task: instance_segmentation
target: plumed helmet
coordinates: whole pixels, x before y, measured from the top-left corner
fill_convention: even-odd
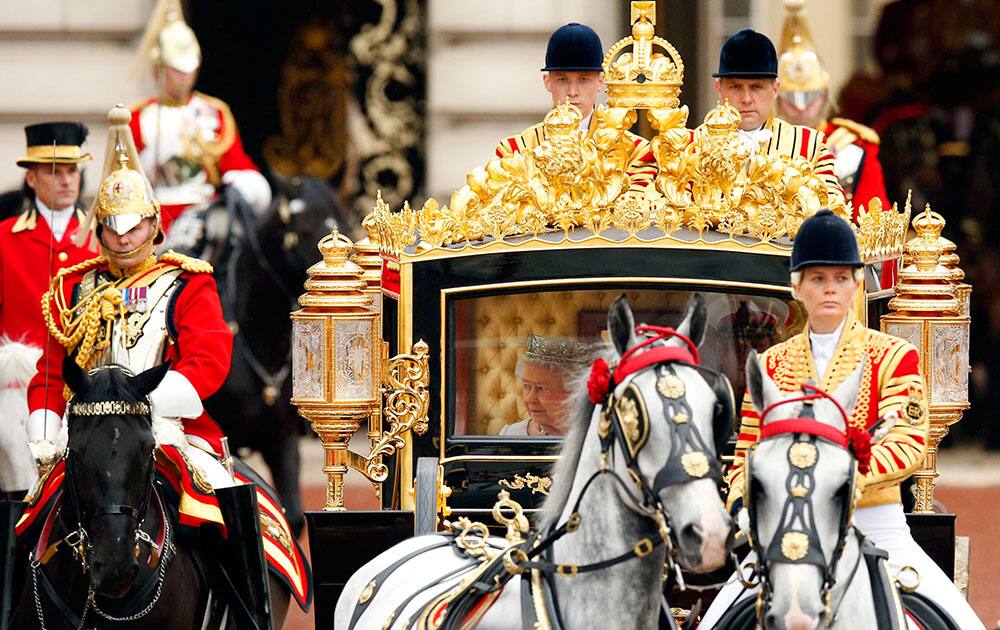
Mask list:
[[[577,23],[569,23],[556,30],[549,39],[545,60],[545,66],[541,71],[601,71],[604,53],[600,39],[596,32],[588,26]]]
[[[155,225],[154,236],[159,234],[160,205],[153,197],[152,187],[142,170],[129,126],[131,114],[123,105],[116,105],[108,114],[109,125],[108,145],[106,150],[104,176],[93,204],[85,220],[85,229],[78,232],[79,245],[85,241],[88,234],[97,230],[98,226],[110,229],[119,234],[124,234],[146,218],[153,218]]]
[[[721,48],[719,66],[718,71],[712,75],[717,78],[776,78],[778,74],[777,55],[773,44],[767,36],[748,28],[739,31],[727,39]]]
[[[830,76],[822,60],[819,56],[803,12],[804,0],[785,0],[786,15],[782,33],[778,70],[782,95],[800,109],[804,109],[829,86]]]
[[[138,51],[137,66],[144,66],[149,63],[166,66],[182,72],[194,72],[200,67],[202,59],[200,47],[194,32],[185,21],[179,0],[158,0],[147,26]]]
[[[798,271],[811,266],[841,266],[862,267],[863,263],[860,259],[856,236],[852,227],[846,220],[836,215],[830,209],[822,209],[802,223],[795,237],[791,257],[791,271]]]

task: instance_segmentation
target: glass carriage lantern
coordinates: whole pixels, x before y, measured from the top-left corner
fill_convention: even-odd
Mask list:
[[[292,400],[301,415],[311,421],[313,430],[320,436],[325,453],[324,472],[328,477],[325,510],[344,510],[344,476],[357,456],[349,450],[349,441],[375,409],[381,406],[381,385],[376,368],[382,357],[382,340],[376,324],[378,313],[366,288],[363,269],[349,260],[354,246],[350,239],[335,230],[317,244],[323,259],[308,269],[308,277],[304,285],[307,292],[298,298],[301,309],[291,314],[293,343],[292,360],[293,373]]]
[[[926,456],[922,468],[915,473],[915,512],[933,512],[933,497],[937,473],[936,460],[938,446],[952,424],[958,422],[969,405],[968,396],[970,319],[968,308],[968,297],[972,287],[962,282],[964,275],[958,267],[958,256],[954,254],[954,244],[941,236],[945,223],[943,217],[928,207],[911,224],[918,235],[906,244],[903,267],[896,288],[896,296],[889,301],[890,313],[882,317],[881,327],[883,331],[911,342],[918,349],[927,398],[930,428]]]

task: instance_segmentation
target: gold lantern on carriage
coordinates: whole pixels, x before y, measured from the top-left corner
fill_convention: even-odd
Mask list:
[[[911,224],[918,235],[906,244],[904,262],[895,291],[897,295],[889,302],[890,314],[883,316],[881,326],[883,331],[909,341],[918,349],[927,397],[930,427],[926,456],[922,468],[915,473],[915,512],[933,512],[933,499],[937,469],[937,448],[952,424],[960,420],[964,411],[969,408],[968,393],[970,323],[969,302],[971,287],[963,282],[964,274],[959,267],[954,243],[940,236],[946,222],[940,215],[928,207]]]
[[[386,359],[386,346],[381,336],[380,304],[372,295],[381,289],[375,276],[371,248],[358,249],[349,238],[335,230],[318,243],[323,259],[310,268],[304,285],[307,292],[298,298],[301,309],[292,313],[292,401],[321,438],[325,454],[324,471],[328,478],[325,510],[344,510],[344,477],[350,468],[359,471],[378,488],[389,472],[381,459],[402,446],[404,435],[411,430],[422,432],[426,429],[428,369],[428,348],[422,341],[414,345],[413,353]],[[370,454],[362,455],[350,450],[350,440],[365,421],[369,422]],[[381,422],[384,397],[390,427],[383,433]]]

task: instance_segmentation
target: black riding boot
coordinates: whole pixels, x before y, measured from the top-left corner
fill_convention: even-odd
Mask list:
[[[0,630],[7,630],[10,626],[12,612],[17,589],[14,588],[15,574],[15,567],[17,560],[17,551],[15,535],[15,526],[23,511],[25,506],[24,502],[12,500],[0,500]]]
[[[234,603],[230,610],[236,615],[239,628],[266,630],[271,630],[271,621],[267,563],[264,559],[255,483],[233,487],[216,489],[215,493],[227,528],[228,536],[221,553],[223,567],[234,589],[234,595],[241,596],[244,606]]]

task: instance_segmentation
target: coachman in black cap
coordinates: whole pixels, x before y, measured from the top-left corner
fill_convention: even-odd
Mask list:
[[[603,60],[604,52],[599,36],[591,27],[574,22],[559,27],[550,37],[545,56],[545,65],[541,68],[544,87],[550,94],[553,107],[568,102],[578,110],[580,116],[579,131],[589,135],[593,128],[592,121],[598,97],[604,88]],[[643,189],[650,185],[657,173],[654,156],[650,150],[648,141],[634,134],[628,134],[633,141],[633,148],[626,173],[630,177],[630,188]],[[496,146],[495,155],[501,158],[517,153],[531,150],[545,140],[546,134],[544,123],[539,123],[514,136],[503,139]]]
[[[50,164],[54,163],[73,164],[89,161],[91,157],[89,153],[83,153],[81,147],[88,135],[88,128],[80,122],[51,122],[30,125],[25,128],[25,132],[27,143],[26,155],[17,160],[17,166],[28,168],[34,164]]]
[[[827,195],[825,205],[841,214],[846,214],[843,192],[834,170],[834,156],[826,145],[824,135],[815,129],[791,124],[778,118],[773,114],[780,88],[778,77],[778,60],[774,45],[768,37],[751,29],[742,29],[727,39],[721,49],[718,69],[713,75],[720,101],[726,101],[740,112],[740,133],[752,152],[763,152],[769,156],[782,156],[789,160],[804,156],[813,164],[813,171],[826,183]]]

